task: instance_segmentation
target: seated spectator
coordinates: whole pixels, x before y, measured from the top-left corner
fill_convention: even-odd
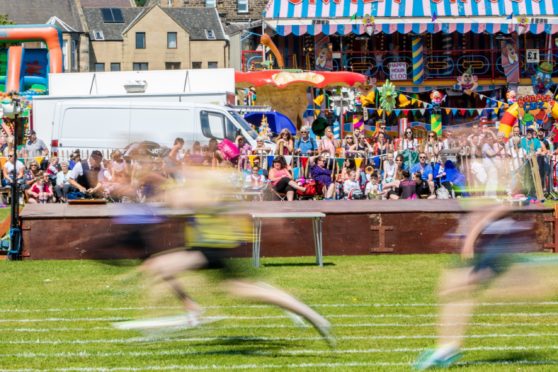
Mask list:
[[[257,165],[254,165],[250,171],[250,174],[245,177],[244,184],[244,189],[249,190],[257,191],[262,190],[266,187],[266,179],[264,175],[260,173],[261,168]]]
[[[53,193],[48,174],[40,171],[37,176],[37,180],[27,192],[28,198],[28,203],[39,203],[43,204],[47,203],[52,200]]]
[[[37,181],[39,177],[39,173],[43,173],[42,172],[38,163],[34,160],[32,160],[29,164],[29,168],[25,169],[24,173],[23,186],[27,197],[29,197],[29,193],[28,193],[30,189],[33,185]]]
[[[367,158],[368,154],[372,154],[373,153],[373,149],[366,139],[366,138],[363,132],[361,132],[358,137],[358,141],[352,146],[350,150],[353,155],[363,158]]]
[[[48,166],[45,172],[48,175],[52,185],[54,186],[56,183],[56,176],[59,171],[59,161],[58,157],[51,157],[48,162],[49,162]]]
[[[392,195],[390,199],[417,199],[417,188],[416,177],[419,177],[414,175],[413,179],[410,179],[410,174],[408,170],[404,170],[400,173],[402,173],[402,178],[399,184],[398,188],[398,192],[396,195]]]
[[[376,199],[378,200],[382,198],[382,193],[381,186],[379,180],[378,174],[374,170],[369,176],[369,180],[366,185],[365,188],[365,194],[368,199]]]
[[[430,164],[427,164],[427,157],[426,153],[422,152],[419,155],[419,162],[415,164],[411,167],[410,173],[413,174],[420,173],[422,181],[420,185],[421,191],[429,190],[428,199],[435,199],[435,189],[434,176],[433,174],[434,170]],[[425,194],[419,193],[419,196],[423,196]]]
[[[310,126],[303,126],[299,132],[300,136],[295,142],[294,149],[295,147],[295,153],[302,156],[311,156],[315,155],[318,150],[318,145],[315,139],[309,136],[310,130]]]
[[[61,164],[61,169],[56,175],[56,184],[54,190],[58,201],[63,202],[67,202],[67,196],[71,189],[72,188],[69,179],[70,175],[68,163],[63,161]]]
[[[69,179],[70,184],[80,192],[85,195],[96,197],[102,197],[102,185],[103,175],[101,167],[102,161],[102,153],[97,150],[93,150],[89,158],[89,159],[76,163],[70,174]]]
[[[422,178],[422,174],[419,172],[417,172],[413,174],[413,180],[415,181],[416,185],[416,193],[418,197],[422,198],[435,199],[435,194],[433,194],[429,185],[428,181],[426,181]]]
[[[343,191],[345,198],[349,200],[361,199],[365,198],[360,187],[360,184],[357,178],[357,174],[355,170],[352,170],[348,172],[350,177],[343,182]]]
[[[323,156],[318,156],[316,157],[311,157],[309,160],[311,177],[315,180],[318,186],[318,190],[321,190],[323,195],[326,200],[333,200],[335,196],[335,185],[332,179],[332,173],[330,169],[325,167],[326,161]]]
[[[286,162],[282,156],[277,156],[273,161],[273,166],[269,173],[269,179],[271,182],[273,189],[278,193],[282,193],[286,194],[288,201],[294,201],[294,191],[297,190],[304,192],[306,189],[302,187],[295,182],[291,173],[287,168]]]
[[[279,134],[276,140],[276,148],[275,155],[291,155],[294,150],[294,144],[293,137],[290,131],[285,127]]]
[[[3,186],[8,186],[12,184],[13,180],[13,172],[14,168],[13,153],[8,155],[8,159],[4,165],[3,170],[3,177],[2,182]],[[20,184],[25,184],[24,180],[25,168],[24,164],[18,160],[14,163],[16,164],[17,178],[17,182]]]

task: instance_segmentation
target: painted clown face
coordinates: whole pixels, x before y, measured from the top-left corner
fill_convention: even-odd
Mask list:
[[[439,91],[435,90],[429,95],[433,104],[438,105],[440,105],[442,101],[443,97],[441,93]]]
[[[539,71],[533,76],[532,77],[532,82],[533,90],[535,94],[545,94],[551,88],[552,84],[551,74],[540,71]]]
[[[517,102],[517,93],[513,90],[511,90],[506,93],[507,102],[510,104],[514,104],[513,103]]]

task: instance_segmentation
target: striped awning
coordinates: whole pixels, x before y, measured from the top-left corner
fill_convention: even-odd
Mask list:
[[[298,35],[308,34],[315,35],[380,33],[433,33],[440,32],[449,33],[453,32],[496,33],[558,33],[558,0],[270,0],[264,13],[264,22],[281,35],[293,34]]]

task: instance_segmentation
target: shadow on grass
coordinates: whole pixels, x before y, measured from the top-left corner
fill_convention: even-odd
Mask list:
[[[227,350],[201,351],[200,354],[207,355],[232,355],[236,354],[247,355],[258,355],[270,353],[281,350],[286,347],[295,347],[298,345],[290,341],[270,340],[265,338],[253,337],[239,337],[223,336],[210,341],[206,341],[198,343],[191,343],[191,345],[204,346],[232,347]],[[250,348],[244,348],[248,346]]]
[[[511,353],[506,353],[499,357],[484,359],[478,359],[474,361],[466,362],[460,365],[459,363],[453,367],[460,368],[464,366],[473,366],[494,364],[496,366],[509,365],[511,369],[515,363],[519,365],[546,365],[544,364],[554,365],[558,364],[558,360],[548,360],[547,357],[539,353],[531,352],[515,352]]]
[[[262,266],[269,267],[298,267],[313,266],[317,266],[317,264],[315,263],[298,263],[287,262],[283,263],[263,263]],[[335,266],[335,264],[333,263],[328,263],[324,262],[323,264],[324,268],[326,266]]]

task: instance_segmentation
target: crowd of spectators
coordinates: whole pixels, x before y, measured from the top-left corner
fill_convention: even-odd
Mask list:
[[[182,166],[230,167],[236,171],[235,183],[238,187],[240,195],[251,195],[291,201],[297,199],[426,199],[463,197],[471,194],[497,198],[518,194],[535,195],[533,171],[537,165],[543,189],[553,193],[555,185],[554,149],[544,131],[526,130],[524,136],[516,126],[507,141],[492,128],[481,127],[477,124],[465,130],[447,132],[440,138],[432,130],[424,136],[408,127],[400,138],[390,136],[383,124],[372,137],[357,129],[340,140],[334,137],[330,126],[319,140],[313,136],[309,127],[302,127],[296,137],[285,128],[275,137],[276,148],[274,153],[265,145],[265,138],[258,138],[253,149],[240,135],[235,142],[239,155],[231,159],[222,151],[219,142],[213,138],[205,147],[198,142],[186,149],[183,138],[176,138],[171,149],[152,144],[158,150],[151,157],[159,160],[149,166],[151,172],[155,171],[162,179],[179,179]],[[130,156],[133,146],[126,149],[112,151],[108,157],[97,150],[88,152],[84,159],[80,150],[74,151],[69,158],[62,161],[50,154],[46,145],[31,132],[29,138],[18,152],[18,159],[15,163],[18,184],[27,203],[65,202],[69,199],[89,197],[121,201],[129,198],[140,200],[150,193],[149,186],[140,180],[146,171],[146,165]],[[5,159],[2,170],[2,185],[7,189],[12,183],[14,166],[12,138],[0,137],[0,149]]]

